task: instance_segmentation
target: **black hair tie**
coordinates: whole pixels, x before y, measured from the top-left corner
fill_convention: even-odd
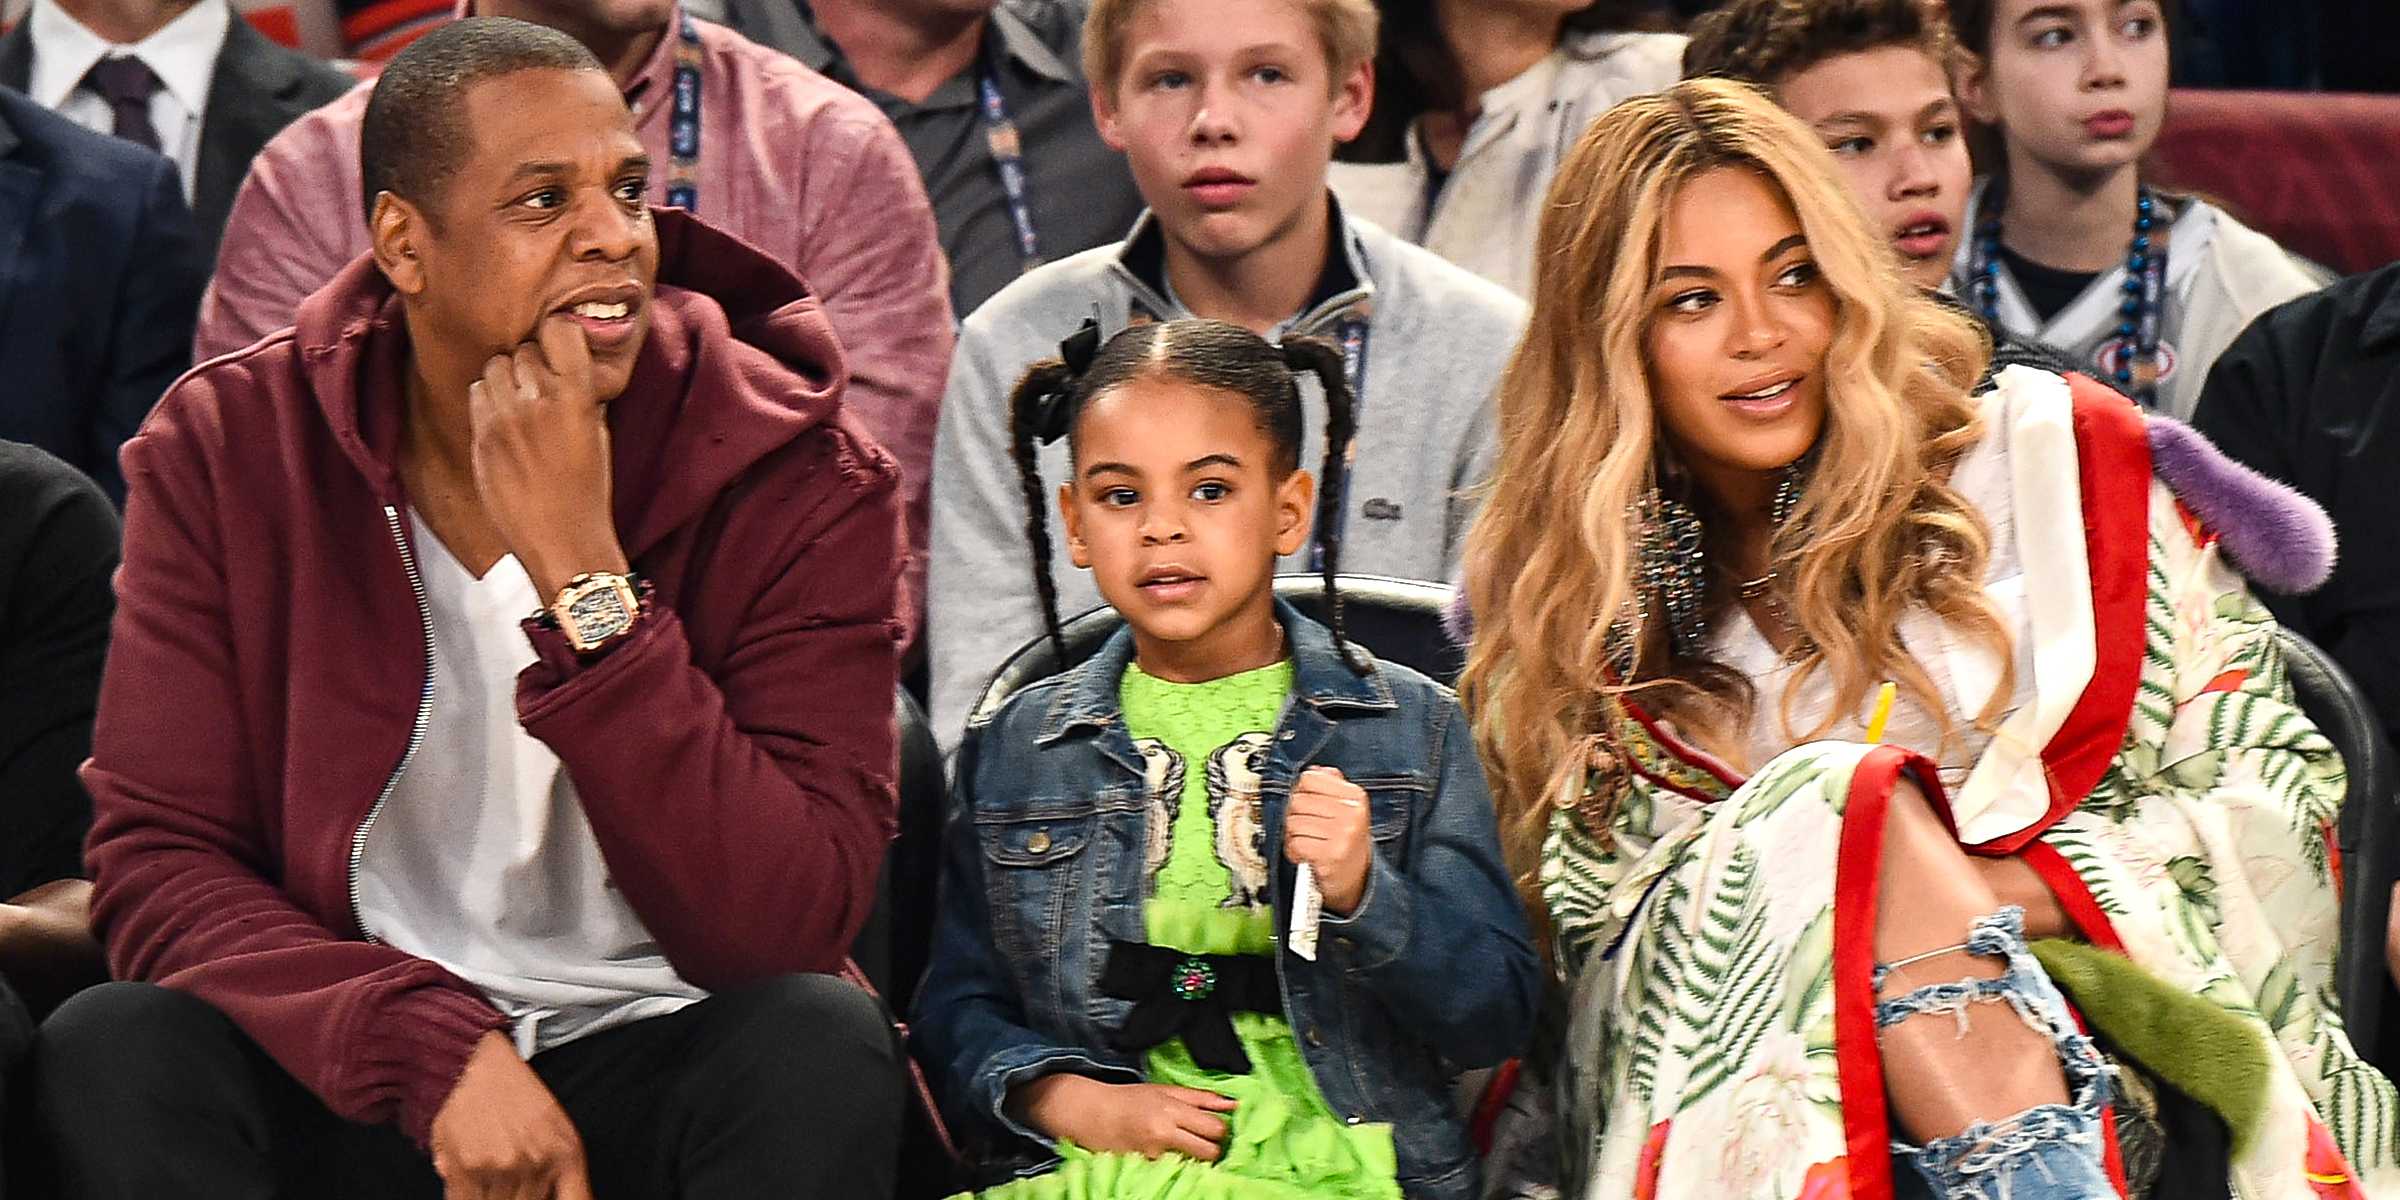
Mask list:
[[[1036,410],[1034,432],[1040,443],[1046,445],[1055,443],[1070,432],[1073,421],[1073,407],[1070,400],[1082,378],[1089,370],[1102,343],[1097,319],[1086,318],[1079,328],[1060,343],[1059,352],[1065,371],[1057,385],[1041,397]]]
[[[1197,1066],[1231,1076],[1248,1074],[1253,1067],[1232,1025],[1231,1013],[1240,1011],[1280,1014],[1281,998],[1272,960],[1263,956],[1191,954],[1168,947],[1111,939],[1108,962],[1099,984],[1103,994],[1135,1003],[1123,1026],[1109,1035],[1112,1046],[1121,1051],[1143,1051],[1180,1035]]]

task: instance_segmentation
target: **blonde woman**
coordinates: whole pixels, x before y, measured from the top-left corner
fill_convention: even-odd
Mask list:
[[[2331,1009],[2336,905],[2326,840],[2342,793],[2339,757],[2291,703],[2266,616],[2227,567],[2228,554],[2292,587],[2327,564],[2244,514],[2263,505],[2205,444],[2088,381],[2011,367],[1973,396],[1988,349],[1976,328],[1908,287],[1812,133],[1746,85],[1703,79],[1625,103],[1595,125],[1563,164],[1542,228],[1532,327],[1501,388],[1502,462],[1468,547],[1468,597],[1477,625],[1464,684],[1519,881],[1551,923],[1551,953],[1573,999],[1560,1083],[1573,1189],[1594,1197],[1774,1196],[2142,1197],[2198,1186],[2249,1198],[2389,1195],[2399,1188],[2392,1085],[2358,1060]]]

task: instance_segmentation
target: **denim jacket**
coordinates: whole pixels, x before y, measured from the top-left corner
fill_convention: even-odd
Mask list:
[[[1287,925],[1295,870],[1280,851],[1285,802],[1293,779],[1305,765],[1331,765],[1369,793],[1374,853],[1361,903],[1346,919],[1326,915],[1318,960],[1276,954],[1284,1012],[1328,1105],[1349,1121],[1392,1125],[1401,1186],[1411,1197],[1458,1200],[1476,1193],[1476,1158],[1447,1086],[1458,1069],[1491,1065],[1520,1052],[1530,1035],[1539,968],[1522,909],[1501,856],[1485,778],[1462,713],[1452,693],[1404,666],[1372,660],[1364,675],[1343,666],[1327,630],[1277,602],[1294,656],[1294,683],[1261,774],[1264,831],[1278,944]],[[1096,992],[1111,938],[1144,942],[1145,771],[1120,711],[1119,683],[1134,650],[1123,628],[1083,665],[1029,687],[967,733],[959,758],[932,958],[917,1000],[916,1044],[955,1119],[998,1138],[1020,1175],[1055,1164],[1049,1141],[1003,1109],[1011,1087],[1052,1072],[1073,1071],[1113,1083],[1143,1080],[1146,1056],[1106,1048],[1131,1005]]]

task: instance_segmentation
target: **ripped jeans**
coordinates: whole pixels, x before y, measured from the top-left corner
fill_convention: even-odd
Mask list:
[[[1893,1141],[1894,1165],[1907,1164],[1941,1200],[2119,1200],[2105,1166],[2101,1113],[2110,1096],[2110,1069],[2076,1026],[2063,997],[2028,950],[2023,933],[2023,910],[2012,905],[1974,922],[1964,948],[1967,953],[2005,961],[2005,973],[1998,979],[1975,978],[1926,986],[1876,1004],[1878,1029],[1912,1018],[1955,1017],[1964,1035],[1972,1006],[2002,1000],[2027,1024],[2050,1038],[2061,1059],[2072,1102],[2038,1105],[1996,1122],[1979,1122],[1955,1136],[1933,1140],[1920,1147]],[[1901,1195],[1911,1192],[1907,1171],[1894,1171]],[[1879,993],[1892,967],[1878,967],[1873,983]]]

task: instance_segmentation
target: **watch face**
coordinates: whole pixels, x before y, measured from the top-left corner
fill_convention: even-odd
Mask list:
[[[580,648],[590,648],[631,628],[636,616],[633,604],[629,602],[629,590],[613,580],[599,581],[570,599],[565,606],[562,623]]]

